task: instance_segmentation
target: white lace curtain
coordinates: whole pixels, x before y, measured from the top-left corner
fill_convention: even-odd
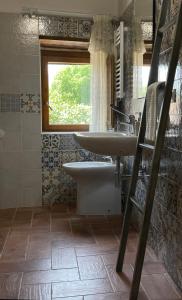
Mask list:
[[[108,107],[111,102],[110,91],[109,84],[108,76],[108,58],[112,55],[113,51],[113,45],[114,33],[112,24],[110,16],[101,16],[99,15],[94,17],[94,23],[92,29],[89,50],[90,54],[91,68],[91,109],[92,107],[91,118],[90,131],[103,131],[107,129],[110,125],[110,115]]]
[[[134,50],[133,55],[134,75],[133,97],[137,99],[139,97],[144,96],[141,94],[142,90],[142,75],[143,59],[143,55],[146,51],[142,35],[141,21],[140,19],[135,17],[133,24],[133,42]]]

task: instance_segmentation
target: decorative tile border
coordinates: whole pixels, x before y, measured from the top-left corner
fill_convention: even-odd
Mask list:
[[[25,94],[21,94],[21,112],[26,113],[40,113],[40,94],[33,94],[27,93]]]
[[[24,94],[0,94],[0,112],[13,112],[32,113],[40,113],[40,95],[38,94],[34,94],[26,93]]]
[[[153,37],[153,22],[149,21],[143,21],[141,22],[142,34],[143,40],[152,41]]]
[[[42,152],[47,150],[51,151],[52,150],[56,150],[60,149],[60,138],[59,134],[42,134]]]
[[[20,94],[0,94],[0,112],[20,112],[21,104]]]
[[[50,36],[55,37],[72,38],[89,40],[91,32],[92,19],[80,18],[73,17],[55,16],[39,16],[39,35],[42,36]]]

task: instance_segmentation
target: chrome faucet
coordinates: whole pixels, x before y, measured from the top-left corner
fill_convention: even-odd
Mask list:
[[[116,127],[119,132],[123,126],[122,125],[129,128],[128,129],[129,133],[134,134],[135,132],[135,121],[136,123],[135,116],[133,115],[129,115],[122,112],[118,109],[119,108],[113,105],[111,105],[111,109],[116,113],[119,115],[123,116],[128,119],[126,120],[128,121],[120,121],[117,117]]]

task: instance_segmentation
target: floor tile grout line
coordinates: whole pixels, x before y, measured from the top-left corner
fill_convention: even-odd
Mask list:
[[[117,292],[113,284],[111,279],[107,268],[106,269],[106,270],[108,278],[109,281],[113,291],[115,294]]]
[[[79,277],[81,281],[82,280],[81,277],[80,269],[79,266],[78,261],[78,257],[77,257],[75,248],[74,247],[74,251],[76,258],[77,265]]]
[[[23,278],[23,272],[21,272],[21,276],[19,289],[18,294],[18,299],[20,299],[21,291]]]
[[[142,288],[147,297],[147,300],[152,300],[144,287],[142,283],[142,282],[141,280],[140,285]]]
[[[49,232],[52,232],[52,211],[50,209],[50,221],[49,228]]]
[[[165,273],[163,274],[167,281],[170,285],[179,298],[179,300],[182,298],[180,294],[180,290],[178,293],[178,288],[174,282],[173,281],[169,273]]]
[[[27,260],[29,248],[30,248],[30,238],[31,232],[28,232],[27,245],[26,244],[25,258],[25,262]],[[30,226],[31,230],[29,231],[32,231],[33,215],[33,209],[31,212],[31,217]]]
[[[11,229],[9,229],[7,235],[3,246],[2,249],[0,257],[1,260],[3,256],[4,255],[7,242],[9,239],[9,237],[11,233]]]

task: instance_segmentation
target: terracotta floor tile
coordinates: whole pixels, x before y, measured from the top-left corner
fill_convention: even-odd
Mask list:
[[[157,274],[153,275],[143,275],[142,278],[141,282],[144,289],[146,293],[149,297],[152,300],[173,300],[180,299],[179,297],[174,290],[172,286],[165,277],[164,275],[160,274]]]
[[[104,294],[92,295],[86,296],[85,295],[84,300],[129,300],[129,293],[127,292],[124,292],[120,293],[114,293]],[[140,292],[138,298],[138,300],[149,300],[145,294],[144,292]]]
[[[63,203],[64,204],[54,204],[51,208],[51,213],[56,212],[62,213],[66,213],[69,212],[69,208],[68,205],[67,205]]]
[[[137,248],[138,242],[138,237],[130,237],[128,240],[126,248],[127,253],[128,252],[135,252]]]
[[[89,228],[89,227],[91,228],[87,221],[88,221],[86,216],[79,216],[75,215],[77,216],[72,216],[70,219],[71,226],[78,225],[86,226],[84,225],[86,224],[88,225],[84,228]]]
[[[45,211],[41,212],[37,212],[33,213],[32,226],[33,229],[37,228],[41,228],[45,231],[50,231],[50,213],[48,212],[44,212]]]
[[[29,222],[22,220],[20,220],[20,221],[13,224],[11,230],[13,232],[26,232],[27,234],[31,231],[32,227],[31,225],[31,221]]]
[[[71,268],[79,267],[77,265],[77,263],[76,254],[74,248],[53,248],[52,251],[52,269]]]
[[[22,284],[28,284],[47,283],[55,282],[68,281],[72,281],[79,280],[79,276],[78,269],[76,268],[72,269],[67,269],[53,270],[29,272],[24,273],[23,276]]]
[[[4,219],[4,218],[10,221],[11,221],[13,217],[14,217],[16,212],[16,208],[9,208],[11,209],[6,209],[2,210],[1,208],[0,213],[0,220]]]
[[[42,206],[40,207],[32,207],[32,210],[33,214],[38,213],[40,213],[45,212],[46,214],[49,213],[51,214],[51,210],[50,210],[49,206]]]
[[[108,223],[107,217],[102,215],[98,216],[100,215],[94,216],[95,215],[91,216],[93,215],[88,215],[86,218],[86,222],[89,224],[102,224],[103,227],[105,223]]]
[[[57,300],[84,300],[84,297],[82,296],[78,296],[74,297],[68,297],[64,298],[66,297],[62,298],[63,297],[59,298],[51,298],[54,300],[54,299]]]
[[[94,230],[93,232],[96,242],[97,245],[100,246],[107,244],[116,245],[117,247],[118,243],[118,242],[115,236],[114,235],[112,230]]]
[[[22,275],[21,273],[0,273],[0,299],[18,299],[19,290],[21,281]]]
[[[115,252],[107,254],[102,255],[102,257],[103,261],[106,266],[109,265],[116,265],[118,253],[116,250]]]
[[[64,232],[68,233],[66,232],[71,232],[71,226],[69,221],[68,220],[56,219],[52,219],[51,224],[51,232],[55,232],[59,231]]]
[[[1,260],[8,261],[6,260],[12,261],[25,259],[26,251],[27,249],[28,237],[27,233],[22,232],[18,232],[16,233],[10,233],[10,234],[5,245],[1,259]]]
[[[163,264],[159,262],[144,262],[142,273],[143,275],[158,274],[162,274],[166,272],[165,268]]]
[[[52,293],[53,298],[60,297],[78,296],[82,296],[92,294],[112,292],[112,288],[108,280],[109,279],[97,279],[93,280],[89,280],[77,281],[67,282],[53,283],[52,286]]]
[[[71,235],[65,239],[58,239],[52,242],[52,246],[56,248],[62,248],[79,247],[89,247],[94,246],[96,245],[95,241],[93,237],[87,237],[81,236]]]
[[[78,265],[81,279],[83,280],[88,279],[107,278],[107,273],[104,265],[102,260],[100,256],[88,256],[84,257],[78,257]]]
[[[115,268],[116,267],[112,265],[108,265],[110,266],[107,266],[107,270],[110,281],[114,291],[117,292],[129,292],[131,287],[131,283],[133,272],[132,274],[132,269],[130,265],[124,265],[123,272],[121,273],[116,273]]]
[[[54,300],[54,299],[57,300],[84,300],[84,297],[82,296],[78,296],[74,297],[68,297],[64,298],[66,297],[62,298],[63,297],[59,298],[51,298]]]
[[[6,229],[7,229],[7,230],[11,228],[12,224],[12,221],[6,220],[4,220],[0,219],[0,226],[1,230]]]
[[[112,253],[114,251],[118,251],[118,245],[114,245],[108,244],[106,245],[100,246],[94,245],[90,245],[90,247],[77,247],[75,248],[77,256],[82,256],[97,255],[101,255],[109,253]]]
[[[33,285],[22,285],[20,292],[20,296],[19,299],[26,300],[51,300],[51,284],[37,284]]]
[[[30,210],[25,210],[27,211],[23,210],[17,210],[16,214],[15,215],[13,224],[20,221],[24,221],[28,222],[28,221],[30,222],[32,218],[32,211]]]
[[[43,259],[50,258],[51,256],[51,243],[48,239],[48,241],[44,241],[40,240],[41,241],[31,241],[29,244],[29,246],[27,252],[27,260],[34,259]]]
[[[109,216],[107,217],[109,222],[110,226],[114,228],[118,227],[121,228],[122,226],[123,221],[123,217],[120,215],[118,216]]]
[[[72,233],[58,232],[47,232],[36,230],[35,231],[30,233],[30,242],[41,242],[39,241],[46,242],[52,242],[58,240],[58,241],[62,240],[66,240],[72,237]]]
[[[0,260],[0,297],[17,299],[22,275],[23,277],[23,283],[20,295],[20,299],[35,300],[51,300],[51,283],[52,283],[53,300],[128,300],[130,290],[133,267],[136,256],[136,246],[138,237],[138,233],[131,227],[129,233],[129,239],[125,256],[125,265],[123,274],[119,274],[115,272],[116,263],[118,252],[122,218],[119,216],[79,216],[75,214],[75,208],[70,208],[64,205],[56,205],[51,209],[47,207],[27,208],[19,208],[16,210],[0,210],[0,252],[3,248],[3,256]],[[142,284],[149,297],[146,296],[142,288],[138,300],[173,300],[182,299],[177,292],[177,290],[168,278],[165,270],[149,246],[146,251],[142,280]]]
[[[136,252],[132,251],[134,252],[130,251],[132,252],[129,251],[126,251],[124,259],[124,263],[127,264],[132,264],[133,268],[135,263],[136,257]],[[151,256],[149,251],[148,250],[147,248],[146,251],[144,261],[145,262],[149,263],[150,261],[150,263],[155,262],[153,256]]]
[[[82,225],[82,223],[78,223],[76,224],[71,224],[72,232],[74,236],[90,237],[92,237],[93,236],[92,231],[90,225],[85,226],[84,222]]]
[[[24,272],[40,270],[47,270],[51,269],[51,260],[49,259],[41,259],[37,260],[33,260],[14,262],[7,262],[1,263],[1,260],[0,263],[0,272],[6,273],[15,272]]]
[[[166,279],[167,279],[169,283],[173,288],[176,293],[180,299],[181,300],[182,300],[182,293],[176,285],[169,274],[167,273],[164,274],[164,275]]]
[[[9,230],[7,229],[3,230],[0,230],[0,256],[1,258],[1,254],[7,238],[8,236]]]
[[[68,220],[66,221],[70,220],[71,223],[71,220],[72,214],[71,214],[68,212],[51,212],[51,221],[55,219]]]

